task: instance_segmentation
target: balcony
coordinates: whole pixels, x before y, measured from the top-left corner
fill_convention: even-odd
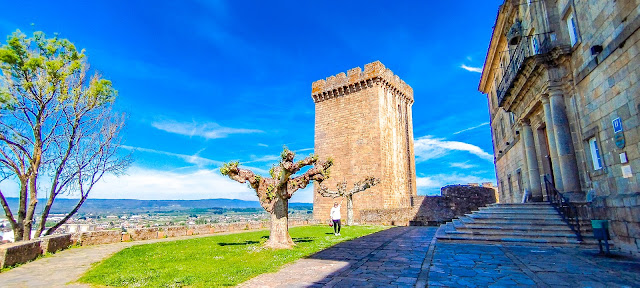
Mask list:
[[[499,84],[496,91],[497,93],[498,105],[502,106],[505,99],[513,85],[514,82],[519,75],[523,66],[526,62],[529,59],[539,55],[544,55],[550,52],[555,46],[555,33],[549,32],[528,36],[522,37],[514,49],[505,52],[510,54],[510,60],[507,66],[503,68],[503,72],[502,79]]]

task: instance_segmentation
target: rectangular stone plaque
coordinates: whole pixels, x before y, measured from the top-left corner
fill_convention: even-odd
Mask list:
[[[633,176],[632,173],[631,166],[629,165],[624,165],[620,168],[622,169],[623,178],[631,178]]]

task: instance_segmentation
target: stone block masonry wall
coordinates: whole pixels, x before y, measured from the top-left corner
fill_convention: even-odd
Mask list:
[[[640,257],[640,222],[640,193],[633,193],[607,197],[597,197],[591,204],[592,218],[609,220],[609,230],[616,246],[620,248],[622,251],[627,252],[637,257]]]
[[[27,262],[37,258],[41,253],[40,240],[32,240],[30,241],[25,241],[16,243],[12,243],[0,245],[0,268],[4,268],[12,266],[18,264]]]
[[[365,65],[364,73],[359,67],[349,70],[347,74],[343,73],[314,82],[312,86],[312,97],[315,103],[315,152],[322,158],[332,157],[335,165],[331,168],[331,178],[323,184],[334,190],[337,183],[346,180],[349,186],[369,176],[381,178],[381,183],[365,192],[355,194],[353,199],[356,222],[360,217],[359,211],[365,209],[390,209],[411,207],[410,198],[416,195],[411,108],[413,101],[413,90],[379,61]],[[329,212],[335,200],[314,194],[314,220],[325,220],[329,219]],[[341,213],[346,216],[346,203],[343,203]]]
[[[55,253],[55,252],[69,248],[73,243],[71,238],[73,234],[62,234],[60,235],[53,235],[39,238],[41,250],[42,250],[41,254],[51,253]]]
[[[161,228],[157,228],[153,227],[155,228],[150,228],[132,229],[127,232],[131,235],[131,240],[136,241],[142,240],[157,239],[158,237],[158,232]]]
[[[162,230],[163,236],[169,237],[186,236],[187,234],[187,227],[185,226],[170,226],[168,227],[164,227]]]
[[[119,230],[109,230],[99,231],[83,232],[75,234],[73,238],[77,239],[77,243],[82,246],[96,245],[103,244],[116,243],[121,241],[122,237],[122,231],[118,229]]]
[[[375,224],[404,226],[411,225],[438,225],[452,220],[453,218],[467,214],[489,204],[496,203],[495,190],[491,188],[463,185],[450,185],[442,188],[441,191],[442,196],[419,196],[414,198],[415,207],[409,208],[385,209],[370,209],[361,211],[362,224]]]

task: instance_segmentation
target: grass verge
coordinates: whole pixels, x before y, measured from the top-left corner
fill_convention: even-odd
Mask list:
[[[267,240],[269,231],[248,232],[134,246],[123,250],[96,265],[81,278],[78,282],[119,287],[212,287],[236,285],[260,274],[277,271],[282,265],[310,255],[338,243],[387,229],[382,226],[355,226],[343,227],[342,236],[335,237],[328,226],[312,226],[294,227],[290,229],[290,234],[297,246],[290,250],[274,250],[262,248],[262,244]]]

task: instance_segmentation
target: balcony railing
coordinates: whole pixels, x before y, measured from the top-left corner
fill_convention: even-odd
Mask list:
[[[510,60],[507,66],[503,68],[503,72],[502,79],[497,88],[497,97],[499,106],[501,106],[505,97],[521,70],[523,63],[529,58],[536,55],[540,55],[548,53],[553,49],[556,35],[551,32],[522,37],[514,49],[506,51],[510,56]]]

